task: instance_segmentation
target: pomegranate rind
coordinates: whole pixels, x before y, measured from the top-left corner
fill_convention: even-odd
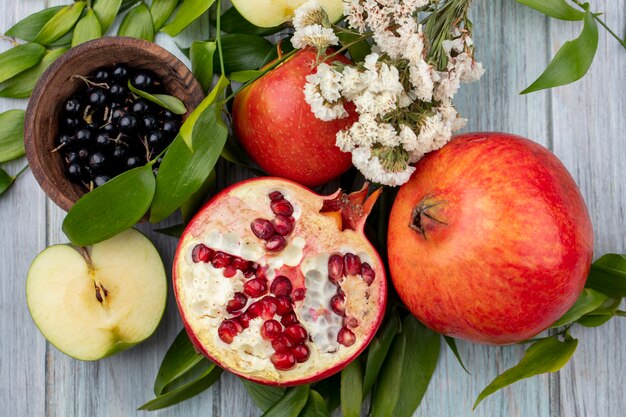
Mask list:
[[[337,230],[334,220],[319,213],[326,197],[321,196],[296,183],[282,179],[266,177],[244,181],[222,191],[211,199],[188,225],[182,236],[175,256],[173,270],[173,286],[180,313],[186,330],[196,349],[223,368],[246,379],[263,384],[282,386],[292,386],[314,382],[327,377],[341,370],[365,349],[375,334],[383,318],[386,303],[387,287],[384,266],[378,254],[362,233],[362,221],[357,230]],[[207,230],[216,227],[216,221],[226,231],[230,231],[242,237],[246,245],[258,240],[249,229],[250,222],[261,215],[271,218],[268,194],[277,190],[283,192],[296,207],[296,226],[289,239],[288,251],[294,239],[306,237],[302,257],[295,268],[301,269],[313,255],[355,252],[360,254],[375,270],[376,277],[369,287],[359,276],[346,277],[342,283],[343,290],[347,292],[346,309],[359,321],[359,327],[350,329],[357,335],[357,341],[350,347],[338,345],[334,354],[317,351],[318,347],[310,341],[306,345],[312,351],[309,359],[290,370],[280,371],[270,364],[270,350],[258,353],[267,355],[259,360],[266,361],[265,367],[248,363],[255,360],[219,340],[217,333],[217,325],[208,326],[206,322],[217,321],[218,317],[202,317],[194,307],[193,292],[189,287],[189,257],[194,245],[202,242]],[[246,206],[240,196],[255,196],[252,200],[253,208]],[[232,210],[233,197],[238,198],[239,210]],[[231,318],[223,305],[224,314],[219,320]],[[333,233],[324,234],[319,231],[335,227]],[[267,199],[266,208],[259,209],[262,199]],[[302,306],[303,301],[296,304],[296,310]],[[258,242],[260,248],[264,242]],[[318,263],[324,263],[323,257]],[[262,340],[260,333],[257,339]]]

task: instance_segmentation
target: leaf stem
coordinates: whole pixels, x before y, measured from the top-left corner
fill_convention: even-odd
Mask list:
[[[13,176],[14,180],[16,179],[26,171],[29,167],[29,165],[27,164],[19,171]]]
[[[618,36],[603,20],[599,18],[599,14],[593,13],[592,14],[593,18],[601,25],[619,42],[622,47],[626,49],[626,38],[623,39]],[[577,0],[572,0],[573,4],[574,3],[582,9],[586,11],[588,7],[589,6],[585,7],[585,5],[581,3]]]
[[[217,0],[217,4],[216,31],[217,31],[216,36],[216,40],[218,48],[219,59],[220,63],[221,74],[225,75],[225,69],[223,55],[221,40],[221,0]]]
[[[294,49],[286,54],[282,55],[282,57],[275,61],[260,72],[259,75],[253,78],[244,84],[238,89],[232,93],[227,97],[224,100],[225,103],[233,98],[241,91],[268,72],[275,68],[281,64],[286,60],[296,53],[299,49]]]

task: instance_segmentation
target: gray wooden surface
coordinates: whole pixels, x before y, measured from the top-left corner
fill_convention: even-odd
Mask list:
[[[626,252],[626,174],[626,52],[601,28],[598,53],[589,75],[576,84],[523,97],[517,94],[539,74],[562,43],[578,35],[581,24],[549,20],[511,0],[476,0],[472,11],[478,55],[488,71],[480,82],[465,88],[456,101],[463,115],[469,119],[467,130],[501,130],[527,136],[549,147],[561,158],[577,180],[589,206],[596,234],[596,253]],[[73,360],[46,343],[29,317],[24,294],[26,272],[33,257],[48,245],[67,241],[60,229],[64,214],[44,196],[29,172],[0,201],[0,417],[124,417],[149,414],[135,409],[151,398],[153,381],[162,356],[181,327],[174,301],[170,296],[168,310],[155,336],[139,347],[99,362],[86,363]],[[617,319],[598,329],[575,328],[572,333],[581,340],[573,361],[557,374],[525,380],[490,397],[472,414],[471,407],[476,396],[497,374],[518,362],[523,347],[494,348],[459,342],[459,349],[472,375],[467,375],[444,347],[433,381],[416,416],[442,417],[487,416],[561,417],[616,417],[626,415],[626,320]],[[188,402],[152,415],[186,417],[226,416],[231,417],[260,415],[237,379],[227,374],[213,388]],[[2,32],[21,18],[46,6],[67,3],[55,0],[0,0],[0,28]],[[626,30],[626,0],[592,0],[593,10],[606,12],[605,19],[620,35]],[[151,233],[166,262],[171,262],[176,240]],[[235,169],[223,169],[221,173],[231,183],[247,175]],[[0,110],[26,106],[24,101],[0,100]],[[207,28],[196,24],[187,34],[190,39]],[[5,166],[13,174],[25,163],[21,160]],[[164,36],[158,40],[173,50],[175,45]],[[0,50],[5,50],[10,45],[3,41]]]

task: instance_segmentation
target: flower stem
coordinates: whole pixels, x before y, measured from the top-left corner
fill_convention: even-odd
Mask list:
[[[15,175],[13,178],[16,179],[26,171],[29,167],[29,165],[27,164],[19,171]]]
[[[592,13],[591,14],[596,21],[606,29],[609,33],[611,35],[619,42],[622,47],[626,49],[626,38],[623,39],[618,36],[599,16],[601,14]],[[584,4],[581,3],[577,0],[572,0],[573,4],[574,3],[582,9],[586,11],[587,9]]]
[[[217,6],[216,29],[217,31],[216,36],[216,40],[218,48],[219,59],[220,63],[221,74],[225,75],[225,69],[223,55],[221,40],[221,0],[217,0]]]

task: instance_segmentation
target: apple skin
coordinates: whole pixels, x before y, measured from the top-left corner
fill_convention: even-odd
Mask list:
[[[533,337],[550,326],[572,306],[583,289],[592,260],[593,229],[585,203],[573,179],[564,166],[549,150],[527,139],[506,133],[472,133],[458,136],[440,150],[429,154],[417,163],[414,175],[399,191],[389,219],[388,251],[391,274],[396,290],[411,312],[428,327],[446,335],[484,344],[511,344]],[[423,234],[409,226],[413,221],[413,209],[421,203],[427,208],[420,217]]]
[[[316,57],[316,51],[308,49],[298,52],[290,59],[253,83],[235,97],[233,109],[233,122],[236,134],[250,157],[268,174],[288,179],[309,187],[313,187],[326,183],[342,174],[351,167],[351,154],[342,152],[335,144],[337,132],[351,126],[358,118],[352,103],[347,104],[348,117],[328,122],[317,119],[304,99],[303,89],[306,82],[306,76],[312,73]],[[350,64],[348,59],[338,55],[332,60]]]

